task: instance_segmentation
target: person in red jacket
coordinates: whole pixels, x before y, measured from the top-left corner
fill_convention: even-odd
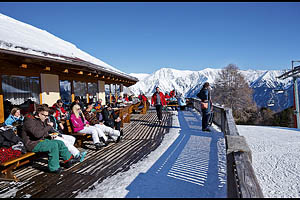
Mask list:
[[[63,103],[61,99],[60,99],[52,106],[56,111],[55,116],[56,120],[58,120],[65,119],[67,114],[64,108],[63,107]]]
[[[156,92],[152,95],[151,102],[152,106],[155,105],[157,113],[157,115],[159,122],[162,122],[162,107],[166,105],[166,102],[164,94],[161,91],[160,93],[159,87],[156,87]]]
[[[171,91],[170,94],[170,98],[175,97],[176,94],[175,89]]]

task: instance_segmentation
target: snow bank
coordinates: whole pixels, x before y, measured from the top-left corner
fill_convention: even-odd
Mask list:
[[[240,135],[244,136],[252,152],[252,164],[258,180],[263,191],[264,197],[285,198],[295,198],[300,197],[300,145],[300,130],[291,128],[275,127],[251,126],[244,126],[238,125],[237,127]]]

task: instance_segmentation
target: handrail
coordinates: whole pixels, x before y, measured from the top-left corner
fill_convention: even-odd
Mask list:
[[[244,137],[239,135],[232,113],[232,109],[221,107],[222,106],[213,105],[214,116],[213,117],[213,123],[218,126],[225,135],[227,156],[227,196],[230,198],[263,198],[263,194],[260,186],[252,166],[252,156],[251,151]],[[193,107],[201,113],[200,99],[192,98]]]

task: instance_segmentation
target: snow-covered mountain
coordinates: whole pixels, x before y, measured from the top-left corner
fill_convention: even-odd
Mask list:
[[[200,90],[204,82],[208,82],[214,85],[214,82],[218,75],[221,69],[216,69],[208,68],[198,71],[180,70],[169,68],[162,68],[151,74],[139,74],[135,73],[130,75],[138,78],[139,82],[129,88],[131,92],[137,95],[142,92],[147,96],[151,96],[155,90],[155,87],[159,86],[162,92],[169,92],[174,89],[175,89],[186,97],[195,97]],[[253,98],[259,107],[266,107],[274,102],[274,106],[269,107],[275,111],[279,111],[291,106],[293,103],[292,79],[288,79],[283,80],[275,78],[285,72],[284,70],[239,70],[245,78],[248,83],[254,90]],[[282,93],[276,92],[275,89],[283,89],[286,91]]]

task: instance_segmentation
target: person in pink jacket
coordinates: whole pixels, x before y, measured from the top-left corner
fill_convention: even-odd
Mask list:
[[[82,113],[80,106],[76,104],[76,105],[73,106],[72,111],[73,112],[70,117],[71,122],[74,132],[90,134],[92,134],[93,142],[96,148],[96,150],[98,150],[102,147],[100,146],[107,146],[107,142],[108,138],[107,137],[101,129],[94,126],[89,125],[89,122],[87,121]],[[100,140],[103,144],[103,145],[100,144]]]

